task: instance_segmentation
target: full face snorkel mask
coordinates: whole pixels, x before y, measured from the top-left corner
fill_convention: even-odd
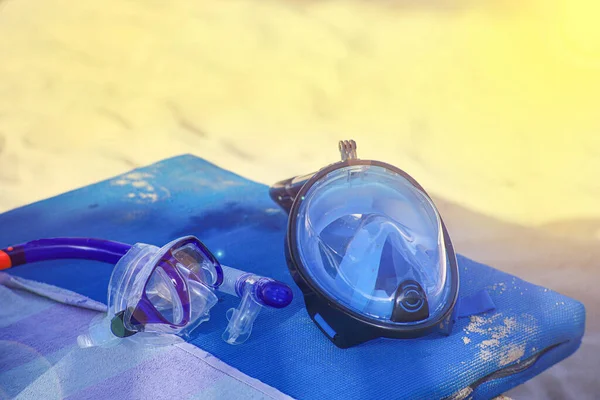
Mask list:
[[[222,337],[229,344],[240,344],[248,339],[255,320],[262,307],[283,308],[290,304],[293,294],[288,286],[275,280],[221,265],[203,243],[192,235],[174,240],[161,248],[145,244],[130,245],[105,240],[78,238],[58,238],[38,240],[0,250],[0,270],[27,263],[55,259],[87,259],[116,264],[109,283],[107,314],[93,322],[87,335],[81,335],[78,339],[79,347],[112,346],[125,339],[146,344],[168,344],[181,339],[188,339],[191,332],[200,324],[209,319],[209,311],[218,302],[215,289],[242,298],[239,308],[228,310],[229,323]]]
[[[338,347],[345,348],[379,337],[398,338],[415,338],[435,332],[449,335],[455,316],[455,306],[458,294],[458,271],[455,253],[446,228],[432,200],[420,185],[404,171],[383,162],[357,159],[355,141],[342,141],[340,145],[341,161],[330,165],[315,173],[282,181],[271,187],[270,196],[290,215],[285,243],[286,258],[292,277],[303,293],[308,313],[323,333]]]

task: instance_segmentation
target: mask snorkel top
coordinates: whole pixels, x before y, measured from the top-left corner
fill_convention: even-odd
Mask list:
[[[32,262],[57,259],[84,259],[116,264],[109,283],[107,316],[92,324],[89,333],[78,338],[80,347],[101,346],[110,346],[118,343],[120,339],[127,338],[145,343],[158,344],[170,343],[176,338],[172,335],[186,339],[198,325],[209,319],[209,311],[217,302],[216,290],[242,298],[239,308],[228,310],[229,323],[222,337],[228,344],[241,344],[249,338],[254,322],[262,307],[279,309],[289,305],[293,296],[291,289],[281,282],[221,265],[203,243],[192,235],[174,240],[161,248],[145,244],[130,245],[106,240],[79,238],[58,238],[37,240],[0,250],[0,270]]]
[[[294,280],[302,291],[309,315],[325,335],[338,347],[345,348],[379,337],[398,338],[413,338],[436,332],[449,335],[455,316],[455,306],[458,294],[458,267],[453,247],[446,228],[432,200],[422,187],[404,171],[383,162],[357,159],[355,141],[343,141],[339,144],[342,160],[326,167],[316,173],[279,182],[271,187],[270,195],[289,215],[285,249],[289,269]]]

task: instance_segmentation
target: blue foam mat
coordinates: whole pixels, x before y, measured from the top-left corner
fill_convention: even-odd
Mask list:
[[[269,198],[267,188],[219,168],[201,159],[188,155],[169,159],[145,168],[0,215],[0,247],[43,237],[62,236],[92,236],[132,243],[139,242],[161,245],[176,237],[190,234],[198,236],[224,264],[262,274],[287,282],[294,290],[295,300],[287,309],[261,312],[249,341],[241,346],[228,346],[220,337],[226,325],[225,311],[239,301],[223,294],[211,314],[211,320],[200,327],[193,343],[246,373],[298,399],[434,399],[459,394],[476,398],[491,398],[527,380],[571,354],[578,348],[584,331],[585,313],[583,305],[574,300],[460,256],[461,295],[471,295],[484,288],[489,291],[497,307],[494,312],[458,320],[451,337],[411,340],[378,339],[343,351],[330,343],[307,316],[300,293],[288,273],[283,253],[283,240],[287,217]],[[76,261],[51,261],[8,270],[13,274],[63,287],[104,302],[112,267],[100,263]],[[512,367],[516,372],[539,352],[544,352],[533,365],[508,377],[484,381],[497,371]]]

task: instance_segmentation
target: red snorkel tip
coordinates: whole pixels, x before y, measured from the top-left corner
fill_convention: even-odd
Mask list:
[[[0,270],[2,270],[7,269],[12,267],[12,261],[9,255],[4,251],[0,250]]]

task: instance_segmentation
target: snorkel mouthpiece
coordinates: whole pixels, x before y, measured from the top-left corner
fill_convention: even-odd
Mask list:
[[[231,294],[235,295],[241,298],[240,306],[236,309],[232,308],[228,310],[227,315],[229,323],[223,335],[223,340],[230,344],[240,344],[246,341],[251,333],[254,322],[262,307],[273,308],[278,309],[287,307],[291,302],[293,298],[293,294],[290,288],[285,284],[275,280],[248,273],[229,267],[223,266],[225,279],[219,290]]]

